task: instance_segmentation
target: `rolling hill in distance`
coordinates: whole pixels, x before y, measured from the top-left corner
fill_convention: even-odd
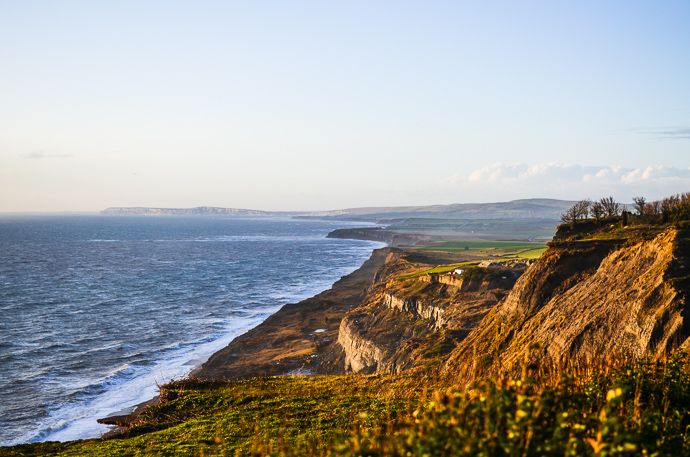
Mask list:
[[[100,213],[104,215],[130,215],[147,216],[170,215],[191,216],[204,215],[241,216],[275,216],[369,222],[390,222],[386,219],[398,220],[414,218],[449,219],[537,219],[558,220],[563,213],[575,203],[571,201],[550,199],[522,199],[506,202],[484,203],[473,203],[442,205],[389,207],[366,207],[317,212],[280,212],[218,207],[171,208],[135,207],[110,207]]]

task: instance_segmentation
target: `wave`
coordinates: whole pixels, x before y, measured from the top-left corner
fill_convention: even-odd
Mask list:
[[[211,355],[226,346],[235,338],[259,324],[271,313],[258,313],[242,319],[230,328],[225,328],[223,334],[215,339],[207,338],[185,345],[181,345],[166,358],[148,367],[124,364],[117,367],[101,379],[94,380],[80,389],[72,402],[49,413],[49,417],[40,422],[34,430],[1,445],[11,445],[28,442],[45,441],[66,441],[80,439],[98,438],[113,428],[96,422],[99,418],[106,417],[146,401],[157,395],[157,385],[186,376],[194,367],[204,362]]]
[[[254,327],[285,304],[302,300],[329,288],[336,280],[356,269],[379,243],[326,239],[323,227],[313,232],[242,235],[225,235],[226,223],[219,228],[220,235],[189,236],[177,230],[178,238],[165,240],[136,224],[149,222],[136,220],[122,236],[133,240],[120,239],[109,223],[103,225],[103,236],[84,236],[82,231],[73,243],[82,243],[86,239],[94,243],[124,243],[88,247],[65,244],[63,236],[55,239],[55,244],[32,252],[33,262],[40,262],[46,258],[44,251],[52,254],[50,266],[6,277],[17,282],[0,295],[17,306],[12,322],[27,341],[1,340],[0,349],[12,357],[12,372],[4,375],[8,379],[22,379],[22,383],[5,386],[23,398],[31,391],[35,409],[16,410],[22,398],[0,406],[4,414],[11,410],[15,421],[0,424],[3,445],[46,440],[60,441],[98,437],[110,429],[95,420],[151,399],[157,394],[156,385],[184,376],[239,335]],[[75,272],[68,282],[55,283],[53,265]],[[19,329],[35,329],[32,319],[40,319],[42,331],[21,333]],[[223,243],[238,242],[239,249],[230,244],[204,245],[208,240]],[[202,244],[154,244],[153,240]],[[275,242],[268,250],[252,242]],[[12,399],[12,393],[7,391],[2,398]],[[7,295],[18,290],[26,295]]]

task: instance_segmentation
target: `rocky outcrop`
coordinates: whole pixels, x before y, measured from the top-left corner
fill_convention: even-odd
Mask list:
[[[355,319],[345,319],[341,324],[338,339],[338,344],[343,347],[345,354],[345,371],[357,373],[367,370],[371,372],[377,370],[379,364],[383,362],[385,350],[379,347],[372,341],[363,337],[357,328],[357,323]]]
[[[436,281],[430,282],[425,276],[408,279],[390,279],[373,287],[363,304],[347,313],[341,323],[337,342],[345,354],[345,371],[357,373],[375,373],[388,372],[395,373],[416,367],[438,362],[457,346],[507,292],[504,288],[487,291],[463,292],[460,288]],[[507,286],[512,286],[511,282],[503,282]]]
[[[387,307],[412,316],[418,319],[427,319],[434,329],[441,329],[446,322],[443,318],[444,309],[433,304],[426,303],[413,297],[405,297],[401,298],[389,293],[384,293],[383,296],[382,304]]]
[[[436,274],[431,274],[420,277],[420,280],[432,283],[436,283],[445,284],[456,287],[461,291],[465,292],[488,291],[498,289],[511,289],[514,285],[517,279],[523,273],[524,269],[497,269],[492,271],[491,277],[468,278],[462,275]]]

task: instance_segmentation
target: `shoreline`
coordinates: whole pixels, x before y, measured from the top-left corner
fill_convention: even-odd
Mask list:
[[[258,325],[236,337],[225,347],[214,353],[205,361],[199,359],[188,362],[194,366],[185,377],[206,380],[235,380],[266,376],[316,375],[344,373],[343,357],[336,344],[340,323],[345,313],[361,303],[373,282],[378,269],[394,249],[387,246],[373,250],[371,255],[360,267],[336,281],[331,288],[296,303],[288,303]],[[159,395],[150,400],[128,407],[97,420],[101,424],[115,427],[101,437],[107,439],[121,435],[138,422],[140,416],[147,408],[159,404]]]

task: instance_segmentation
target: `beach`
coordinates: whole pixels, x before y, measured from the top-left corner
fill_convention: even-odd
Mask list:
[[[316,295],[296,303],[287,304],[260,324],[234,339],[229,345],[213,354],[208,360],[190,372],[189,376],[206,380],[235,380],[256,377],[302,375],[341,374],[345,372],[343,351],[336,345],[340,322],[347,311],[359,305],[364,298],[375,277],[377,271],[386,261],[392,248],[382,248],[374,251],[361,267],[337,281],[331,288]],[[148,406],[157,404],[157,397],[134,407],[126,409],[108,417],[100,419],[99,423],[123,427],[127,427],[135,423]],[[116,428],[113,433],[124,432],[124,428]]]

